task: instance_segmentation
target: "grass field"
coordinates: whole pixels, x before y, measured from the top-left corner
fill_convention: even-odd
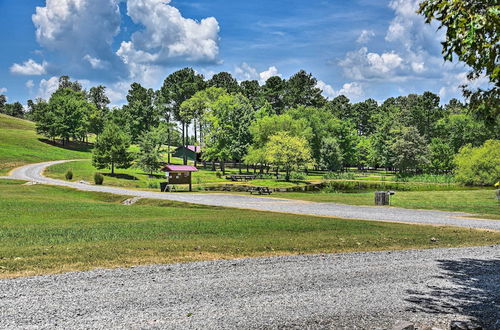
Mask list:
[[[165,181],[164,172],[155,173],[153,177],[139,169],[134,167],[126,169],[116,169],[113,177],[108,170],[99,170],[93,167],[90,160],[87,161],[79,161],[75,162],[58,164],[50,167],[44,172],[46,176],[58,179],[64,179],[66,171],[70,169],[75,173],[72,181],[78,181],[82,180],[90,182],[93,182],[93,177],[95,172],[99,172],[104,173],[105,177],[104,185],[133,188],[157,190],[160,182]],[[201,169],[197,172],[193,173],[193,190],[203,190],[205,186],[209,185],[228,184],[239,184],[259,186],[266,186],[274,188],[283,188],[306,184],[308,182],[302,181],[295,181],[291,182],[277,181],[273,179],[263,179],[236,183],[226,179],[224,177],[220,178],[216,177],[216,172],[210,170]],[[228,169],[227,174],[234,173],[238,173],[238,169]],[[172,158],[173,163],[181,163],[182,159]],[[180,189],[186,190],[188,186],[179,186]]]
[[[449,211],[466,212],[479,214],[487,218],[496,219],[500,220],[500,203],[496,200],[494,190],[484,190],[444,191],[398,191],[395,195],[391,196],[391,206],[414,209],[429,209]],[[275,197],[320,202],[330,202],[354,205],[374,205],[374,192],[348,193],[292,193],[275,193],[270,197]]]
[[[500,243],[500,233],[445,227],[437,227],[323,218],[201,206],[161,201],[143,200],[133,206],[125,206],[120,204],[124,197],[113,195],[83,192],[64,188],[38,185],[26,186],[17,181],[0,180],[0,274],[2,278],[108,267],[261,256],[416,248],[449,247],[496,244]],[[432,237],[437,238],[436,242],[431,242]]]
[[[0,175],[4,175],[10,170],[16,167],[31,163],[54,160],[67,159],[79,159],[90,158],[90,154],[85,147],[78,148],[79,150],[66,149],[49,144],[41,141],[41,137],[35,133],[35,127],[34,123],[27,121],[0,114]]]

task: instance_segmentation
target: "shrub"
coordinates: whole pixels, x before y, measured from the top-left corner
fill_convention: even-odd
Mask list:
[[[456,167],[455,176],[457,182],[467,185],[474,185],[481,186],[492,185],[500,179],[500,140],[487,140],[482,147],[474,148],[469,145],[461,148],[459,152],[454,159]]]
[[[104,176],[100,173],[96,172],[94,175],[94,181],[96,185],[102,185],[104,180]]]
[[[292,172],[290,176],[290,179],[293,180],[304,180],[306,179],[306,175],[302,173],[294,172]]]
[[[348,172],[328,172],[322,177],[325,179],[337,179],[352,180],[356,179],[356,175],[354,173]]]
[[[159,183],[156,181],[149,181],[148,180],[147,185],[148,188],[157,189],[159,188]]]
[[[68,169],[65,174],[66,181],[67,180],[69,181],[73,179],[73,173],[72,169]]]
[[[215,176],[216,174],[216,177],[220,179],[220,177],[221,179],[223,175],[221,171],[216,171]]]

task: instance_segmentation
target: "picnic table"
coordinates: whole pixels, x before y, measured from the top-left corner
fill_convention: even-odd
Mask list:
[[[226,179],[230,179],[232,181],[248,181],[253,180],[257,177],[254,175],[244,175],[238,174],[236,175],[232,175],[226,176]]]
[[[253,194],[260,194],[258,195],[266,194],[270,195],[272,192],[272,190],[267,187],[262,186],[258,186],[250,190],[250,193]]]

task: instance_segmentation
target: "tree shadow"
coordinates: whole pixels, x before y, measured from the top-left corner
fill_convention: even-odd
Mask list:
[[[120,179],[131,180],[137,180],[139,179],[135,176],[129,174],[117,173],[111,174],[113,173],[102,173],[104,176],[116,178]]]
[[[500,320],[500,259],[489,260],[469,259],[464,258],[460,260],[437,260],[442,271],[436,278],[449,282],[444,287],[430,286],[424,291],[408,290],[407,292],[410,296],[406,300],[412,304],[408,310],[414,312],[422,312],[432,314],[458,314],[467,317],[473,322],[479,324],[485,329],[498,329],[497,320]]]
[[[38,138],[39,141],[46,144],[60,148],[68,150],[86,152],[90,152],[93,148],[93,144],[89,143],[73,141],[68,142],[63,145],[59,140],[55,140],[55,141],[47,139],[42,138]]]

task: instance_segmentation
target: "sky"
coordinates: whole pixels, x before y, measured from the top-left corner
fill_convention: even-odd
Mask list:
[[[20,1],[0,0],[0,93],[7,95],[9,103],[17,101],[26,104],[27,100],[39,97],[47,99],[56,88],[58,76],[65,75],[80,81],[85,88],[101,84],[107,86],[107,93],[114,105],[123,104],[131,82],[138,82],[149,88],[159,88],[167,75],[183,67],[192,67],[208,79],[216,72],[228,71],[239,80],[254,79],[264,83],[267,78],[276,75],[287,78],[302,69],[313,74],[326,97],[333,98],[342,94],[357,102],[371,97],[380,102],[389,97],[429,91],[439,94],[442,102],[461,97],[459,86],[466,83],[467,67],[457,62],[443,62],[440,42],[444,37],[444,31],[437,31],[437,25],[425,24],[423,17],[415,13],[419,0],[313,0],[309,1],[285,0],[28,0]]]

